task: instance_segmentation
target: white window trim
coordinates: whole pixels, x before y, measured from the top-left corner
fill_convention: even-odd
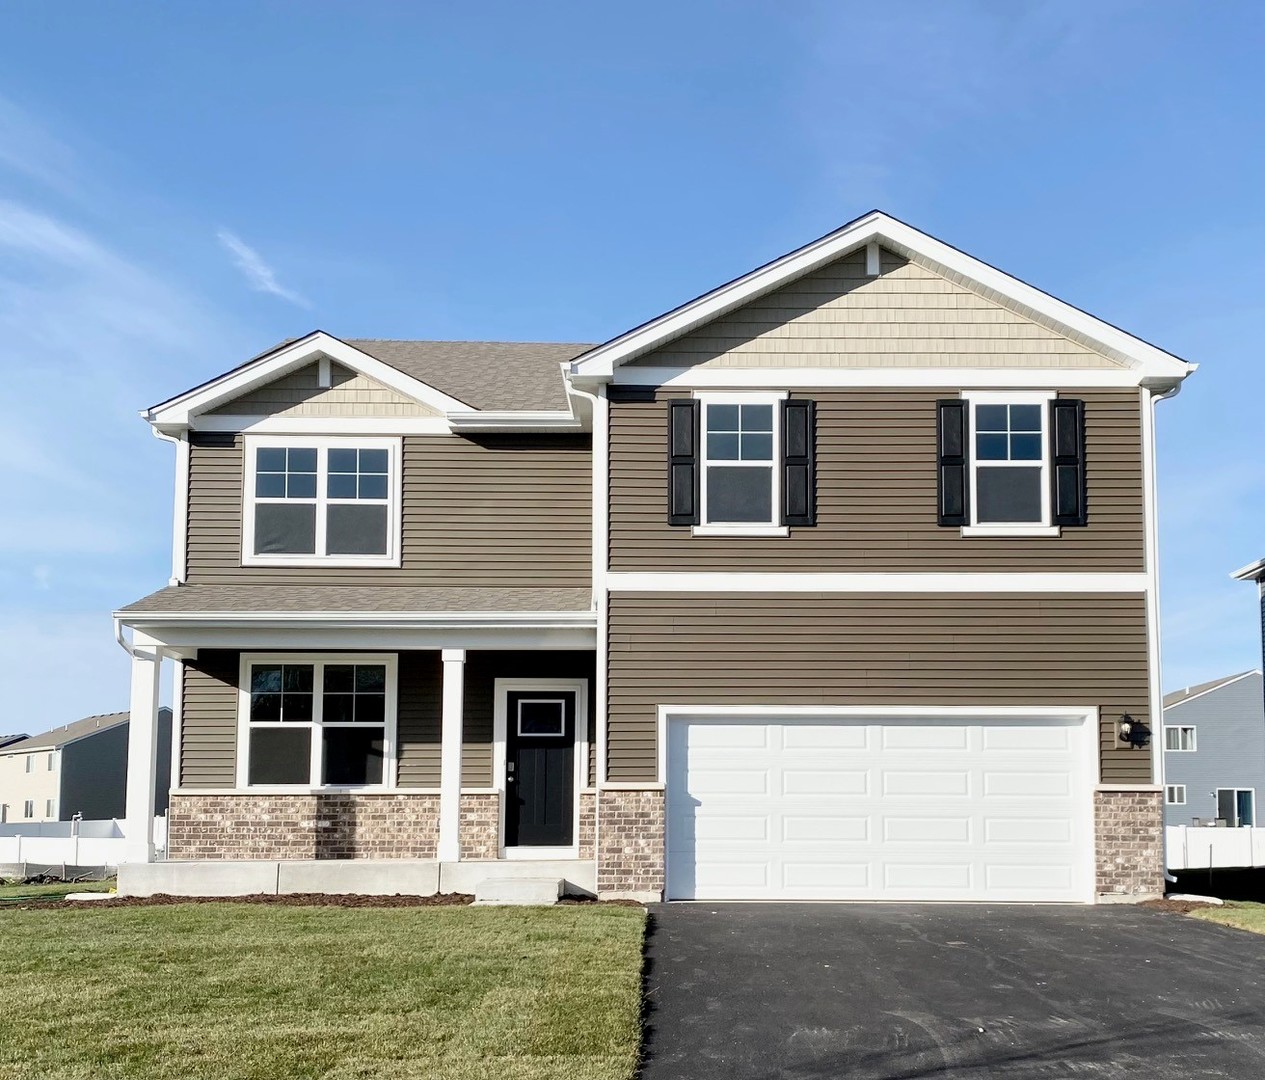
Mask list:
[[[562,698],[532,698],[527,700],[532,704],[556,704],[563,708],[561,731],[549,732],[534,732],[525,736],[522,727],[522,706],[526,703],[523,699],[518,702],[516,721],[516,733],[517,737],[540,738],[565,738],[565,711],[566,701]]]
[[[692,536],[741,537],[746,536],[789,537],[789,527],[781,524],[781,478],[779,464],[781,460],[783,435],[780,403],[789,396],[789,391],[780,391],[721,393],[695,390],[693,397],[700,403],[699,444],[699,510],[700,524],[692,527]],[[769,522],[739,523],[714,523],[706,521],[709,461],[707,455],[707,407],[716,404],[756,405],[767,404],[772,406],[772,455],[769,464],[771,471],[771,518]],[[762,468],[764,463],[726,462],[716,465]]]
[[[970,525],[961,528],[962,537],[1058,537],[1061,533],[1060,527],[1051,524],[1051,441],[1049,402],[1057,398],[1057,392],[1048,390],[981,391],[964,389],[959,396],[968,403],[967,446]],[[1037,405],[1042,409],[1042,451],[1040,463],[1041,521],[1032,523],[978,523],[976,471],[981,463],[976,460],[976,408],[980,405],[998,404]],[[987,462],[987,466],[1009,467],[1009,462]],[[1021,467],[1031,467],[1026,461]]]
[[[1192,753],[1197,752],[1197,738],[1195,725],[1164,725],[1164,751],[1170,753]],[[1190,731],[1190,747],[1169,747],[1168,742],[1168,731]],[[1181,736],[1179,735],[1178,740],[1180,745]]]
[[[1217,810],[1219,809],[1221,792],[1226,791],[1235,793],[1235,811],[1236,823],[1232,827],[1244,827],[1237,824],[1238,813],[1237,798],[1238,793],[1245,792],[1249,793],[1251,797],[1251,814],[1254,824],[1256,820],[1256,814],[1255,787],[1240,787],[1226,786],[1215,788],[1213,793],[1214,797],[1214,820],[1217,820]]]
[[[34,810],[35,805],[34,800],[24,800],[24,819],[33,819],[35,815]]]
[[[398,437],[275,435],[248,435],[244,435],[243,514],[241,561],[243,566],[323,567],[399,567],[401,562],[402,528],[402,440]],[[318,552],[324,548],[326,532],[328,453],[331,449],[384,449],[388,452],[387,551],[385,555],[347,555],[257,554],[253,552],[255,527],[256,451],[260,448],[284,448],[317,449],[318,455],[316,506],[316,547]]]
[[[240,659],[238,701],[236,788],[255,794],[348,791],[394,791],[397,787],[397,731],[398,655],[393,653],[243,653]],[[384,715],[383,780],[380,784],[356,785],[325,785],[320,782],[323,759],[321,738],[323,701],[321,668],[333,664],[384,665],[386,684]],[[314,665],[313,704],[313,720],[309,722],[267,722],[252,724],[250,720],[250,673],[253,665]],[[310,728],[312,742],[308,783],[288,785],[250,785],[249,780],[250,733],[253,727]],[[377,725],[347,725],[338,726],[373,727]]]
[[[1187,803],[1185,784],[1168,784],[1165,789],[1165,804],[1173,806],[1185,806]]]

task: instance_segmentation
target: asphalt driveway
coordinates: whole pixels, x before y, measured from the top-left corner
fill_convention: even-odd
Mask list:
[[[912,1080],[923,1077],[981,1078],[1128,1077],[1132,1080],[1191,1080],[1198,1077],[1253,1078],[1265,1075],[1265,938],[1179,916],[1131,907],[1026,907],[781,904],[681,904],[654,906],[648,948],[648,1038],[643,1080],[747,1080],[751,1078],[829,1078],[833,1080]]]

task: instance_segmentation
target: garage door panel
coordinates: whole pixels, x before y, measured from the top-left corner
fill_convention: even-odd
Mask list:
[[[769,717],[670,722],[668,744],[668,894],[670,898],[728,899],[1003,900],[1021,901],[1086,900],[1091,887],[1087,844],[1090,779],[1085,775],[1085,742],[1097,734],[1062,721],[884,722],[874,719],[818,720],[779,719],[772,710]]]

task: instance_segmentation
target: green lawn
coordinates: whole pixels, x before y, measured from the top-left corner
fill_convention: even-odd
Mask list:
[[[628,1080],[635,1071],[639,1038],[641,950],[645,916],[641,908],[577,906],[544,909],[447,907],[365,909],[189,903],[166,907],[0,910],[0,1080],[169,1080],[417,1080],[536,1080]]]
[[[1224,906],[1211,906],[1189,912],[1192,917],[1215,923],[1265,935],[1265,903],[1234,901],[1226,901]]]
[[[18,884],[0,884],[0,905],[35,900],[41,901],[60,898],[70,893],[81,892],[107,892],[115,887],[115,880],[86,882],[70,884],[30,885]]]

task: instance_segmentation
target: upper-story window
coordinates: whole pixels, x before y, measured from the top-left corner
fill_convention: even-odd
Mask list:
[[[749,393],[728,395],[698,394],[701,410],[700,498],[701,512],[697,531],[707,533],[782,533],[779,467],[782,437],[780,421],[782,394]]]
[[[1049,402],[1055,395],[1050,392],[968,393],[970,442],[970,524],[967,531],[979,534],[1018,532],[1028,534],[1052,531],[1051,478],[1049,443]]]
[[[1170,751],[1191,752],[1195,751],[1197,746],[1196,739],[1196,726],[1168,726],[1164,727],[1165,737],[1165,749]]]
[[[400,524],[400,441],[393,438],[246,437],[245,505],[242,560],[244,565],[335,566],[399,566]]]

